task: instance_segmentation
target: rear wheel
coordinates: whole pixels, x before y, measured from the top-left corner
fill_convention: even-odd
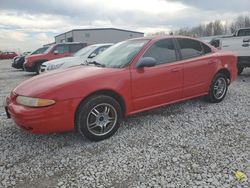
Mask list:
[[[228,81],[227,83],[228,78],[223,73],[220,73],[216,74],[211,84],[209,92],[207,96],[206,95],[206,100],[212,103],[218,103],[222,101],[225,97],[228,89]]]
[[[113,98],[109,96],[103,95],[99,95],[97,96],[93,96],[82,102],[79,107],[76,116],[76,128],[79,133],[84,136],[93,141],[99,141],[111,137],[117,130],[118,129],[122,113],[121,108],[121,107],[117,101]]]

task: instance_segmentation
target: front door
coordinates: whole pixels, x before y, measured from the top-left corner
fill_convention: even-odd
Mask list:
[[[175,101],[181,98],[182,93],[183,71],[183,65],[177,61],[176,49],[173,43],[173,39],[164,39],[156,42],[144,53],[143,57],[152,57],[157,60],[157,65],[153,67],[149,67],[139,68],[131,67],[132,93],[134,111],[140,111],[140,110],[158,106],[171,102]]]

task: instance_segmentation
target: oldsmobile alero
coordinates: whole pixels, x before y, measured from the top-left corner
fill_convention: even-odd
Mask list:
[[[227,52],[219,52],[213,47],[198,40],[186,37],[178,36],[169,36],[152,38],[148,37],[133,39],[121,42],[111,47],[98,56],[91,62],[87,65],[83,65],[34,77],[23,82],[14,89],[6,100],[7,103],[6,108],[7,115],[13,119],[19,127],[34,133],[46,133],[76,130],[82,135],[91,140],[97,141],[105,139],[113,135],[117,130],[122,117],[126,116],[172,103],[189,99],[200,96],[204,96],[209,102],[217,103],[223,100],[226,95],[229,84],[236,79],[237,74],[236,57],[233,53]]]

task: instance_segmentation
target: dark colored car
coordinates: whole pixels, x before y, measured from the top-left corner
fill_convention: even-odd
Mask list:
[[[18,55],[14,52],[2,52],[4,53],[0,53],[0,59],[11,59],[17,56]]]
[[[42,47],[36,50],[30,54],[30,52],[25,52],[21,55],[14,58],[13,59],[12,67],[15,68],[20,69],[24,69],[23,64],[24,66],[25,59],[28,55],[41,54],[45,52],[49,47],[50,46],[45,46],[47,47]]]
[[[72,43],[62,43],[51,45],[45,52],[41,54],[37,54],[31,55],[26,58],[25,57],[24,68],[27,72],[36,72],[38,75],[40,72],[41,66],[44,62],[55,59],[64,57],[71,56],[76,52],[81,49],[87,46],[87,43],[81,43],[76,42]]]
[[[25,57],[31,53],[29,52],[24,52],[24,53],[18,56],[14,57],[12,61],[14,61],[12,63],[12,67],[18,69],[23,69],[23,64],[25,60]]]
[[[236,56],[230,52],[218,52],[218,50],[198,40],[190,38],[178,36],[168,36],[170,37],[142,38],[129,40],[118,43],[101,53],[91,62],[86,65],[72,67],[67,69],[59,70],[29,79],[22,83],[14,89],[6,100],[6,108],[7,115],[13,119],[19,127],[34,133],[45,133],[76,130],[81,134],[92,140],[98,141],[110,137],[117,131],[121,118],[147,110],[200,96],[205,96],[208,101],[213,103],[217,103],[222,101],[226,95],[230,83],[236,79],[237,75]]]

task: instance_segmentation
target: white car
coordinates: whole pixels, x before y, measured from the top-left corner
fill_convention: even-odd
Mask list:
[[[78,51],[73,55],[75,56],[69,57],[61,58],[45,62],[41,65],[40,73],[44,73],[52,70],[66,68],[79,65],[87,62],[92,58],[93,58],[104,51],[105,50],[109,47],[113,45],[112,43],[105,43],[103,44],[98,44],[90,45]]]

